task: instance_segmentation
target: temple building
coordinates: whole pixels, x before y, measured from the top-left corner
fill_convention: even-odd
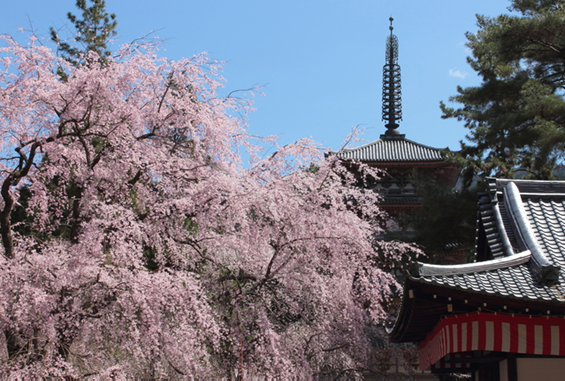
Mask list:
[[[357,163],[362,163],[385,171],[382,177],[367,186],[383,195],[382,208],[391,215],[396,216],[409,212],[421,204],[411,179],[415,175],[455,182],[457,174],[457,169],[453,164],[446,162],[443,150],[427,146],[408,139],[398,131],[399,123],[402,119],[400,67],[398,63],[398,38],[393,34],[392,17],[391,17],[390,34],[387,38],[386,45],[386,62],[383,68],[383,95],[382,118],[385,122],[386,131],[379,139],[363,146],[349,149],[344,149],[336,153],[341,159],[349,163],[350,167],[355,170]]]
[[[402,306],[389,338],[394,342],[419,342],[419,369],[429,369],[435,372],[470,373],[474,380],[547,380],[562,379],[565,372],[565,274],[561,267],[565,265],[565,181],[549,181],[488,179],[488,191],[479,198],[476,263],[456,265],[435,265],[413,262],[404,283]]]

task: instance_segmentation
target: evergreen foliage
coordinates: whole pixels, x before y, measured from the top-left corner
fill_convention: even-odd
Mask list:
[[[59,35],[54,28],[50,28],[51,40],[56,43],[58,47],[58,51],[66,60],[75,65],[84,61],[89,62],[88,53],[92,52],[96,53],[95,56],[100,62],[104,62],[111,54],[108,45],[112,37],[116,35],[116,30],[117,23],[115,14],[108,14],[105,8],[105,0],[91,0],[92,5],[87,7],[87,0],[77,0],[76,5],[82,12],[82,20],[70,12],[67,13],[67,18],[73,23],[76,33],[73,38],[75,44],[71,44],[60,39]]]
[[[414,236],[409,240],[419,245],[429,257],[429,261],[433,263],[444,263],[446,258],[464,250],[468,252],[474,249],[474,244],[476,225],[476,216],[477,200],[476,189],[467,188],[459,190],[453,190],[453,184],[440,181],[434,181],[424,178],[418,178],[414,182],[422,203],[420,208],[402,218],[402,225],[411,227],[414,231]]]
[[[529,178],[540,179],[550,179],[554,177],[554,168],[563,160],[565,145],[565,101],[564,97],[565,75],[565,0],[511,0],[510,14],[501,15],[495,18],[477,16],[479,30],[475,34],[467,33],[468,45],[473,55],[468,58],[469,65],[483,78],[480,86],[463,88],[457,87],[458,94],[448,100],[462,104],[461,108],[449,108],[442,102],[443,118],[456,118],[464,122],[470,131],[467,137],[469,143],[462,142],[461,156],[463,161],[466,184],[470,184],[475,175],[514,178],[519,171]]]

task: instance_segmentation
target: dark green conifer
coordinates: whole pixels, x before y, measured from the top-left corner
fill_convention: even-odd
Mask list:
[[[107,58],[112,54],[107,45],[116,34],[116,28],[117,24],[115,14],[108,14],[105,8],[105,0],[90,0],[91,4],[89,7],[86,0],[77,0],[76,5],[82,12],[82,20],[70,12],[66,14],[70,22],[72,22],[76,31],[73,38],[73,43],[69,43],[61,40],[58,33],[54,28],[50,28],[51,39],[57,44],[59,53],[67,60],[73,64],[86,63],[90,64],[87,57],[88,52],[95,52],[99,57],[98,62],[104,63]]]
[[[565,150],[565,0],[511,0],[511,13],[492,18],[477,16],[479,30],[475,34],[467,33],[468,45],[473,55],[468,58],[469,65],[483,78],[479,86],[456,89],[458,93],[449,100],[461,104],[461,108],[451,108],[442,103],[443,118],[456,118],[464,122],[469,131],[467,143],[463,143],[461,152],[467,183],[476,175],[512,178],[520,176],[538,179],[550,179],[554,177],[554,169],[563,159]]]

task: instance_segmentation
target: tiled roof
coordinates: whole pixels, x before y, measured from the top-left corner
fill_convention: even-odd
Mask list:
[[[401,137],[399,138],[390,138],[380,139],[368,144],[355,148],[349,149],[345,149],[337,153],[338,157],[345,160],[357,160],[365,162],[410,162],[433,161],[440,161],[444,160],[444,155],[442,155],[441,150],[417,143]]]
[[[412,281],[438,285],[488,294],[516,298],[537,299],[547,301],[564,302],[565,288],[565,266],[565,182],[546,182],[519,180],[500,180],[490,179],[491,206],[495,213],[489,215],[485,225],[487,236],[491,236],[489,244],[496,249],[492,251],[495,259],[476,263],[476,271],[463,271],[470,265],[439,266],[421,265],[421,269],[410,276]],[[520,264],[511,263],[507,266],[497,266],[497,262],[504,259],[510,260],[517,256],[519,251],[533,252],[528,261]],[[514,210],[511,204],[511,190],[516,188],[519,210]],[[525,228],[519,226],[519,217],[524,217]],[[485,215],[481,214],[480,218],[485,219]]]
[[[438,275],[427,276],[416,278],[412,277],[413,281],[444,286],[476,293],[490,294],[513,299],[524,299],[549,301],[558,302],[564,302],[565,289],[561,284],[551,287],[542,285],[534,279],[528,264],[522,264],[517,266],[468,274]]]
[[[545,181],[488,179],[489,190],[481,197],[479,203],[479,229],[477,257],[484,259],[474,263],[458,265],[433,265],[416,262],[411,265],[405,281],[403,303],[391,335],[393,341],[422,341],[443,316],[475,311],[485,306],[491,310],[504,312],[507,308],[520,313],[528,313],[565,315],[565,181]],[[451,307],[452,311],[446,308],[449,302]]]

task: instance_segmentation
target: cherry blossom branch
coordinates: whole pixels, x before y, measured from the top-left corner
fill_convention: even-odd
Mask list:
[[[22,151],[23,146],[15,148],[16,152],[20,155],[19,162],[15,170],[10,173],[5,179],[2,184],[1,191],[1,195],[4,201],[4,205],[2,210],[0,213],[0,233],[2,237],[2,241],[4,246],[4,255],[9,259],[13,258],[13,237],[11,227],[11,221],[10,217],[15,201],[13,196],[10,191],[12,187],[17,185],[22,178],[28,175],[29,171],[32,166],[35,156],[36,150],[42,145],[36,141],[31,144],[29,155],[28,157]]]
[[[318,236],[316,237],[303,237],[294,239],[287,242],[279,246],[270,242],[271,248],[272,246],[275,251],[271,257],[268,264],[266,269],[265,274],[259,282],[254,284],[249,290],[249,293],[253,292],[258,289],[262,287],[265,283],[282,270],[289,262],[293,258],[289,255],[287,259],[274,270],[272,270],[275,260],[280,253],[282,252],[282,248],[290,246],[294,243],[302,241],[329,240],[342,239],[342,237],[328,236]]]

